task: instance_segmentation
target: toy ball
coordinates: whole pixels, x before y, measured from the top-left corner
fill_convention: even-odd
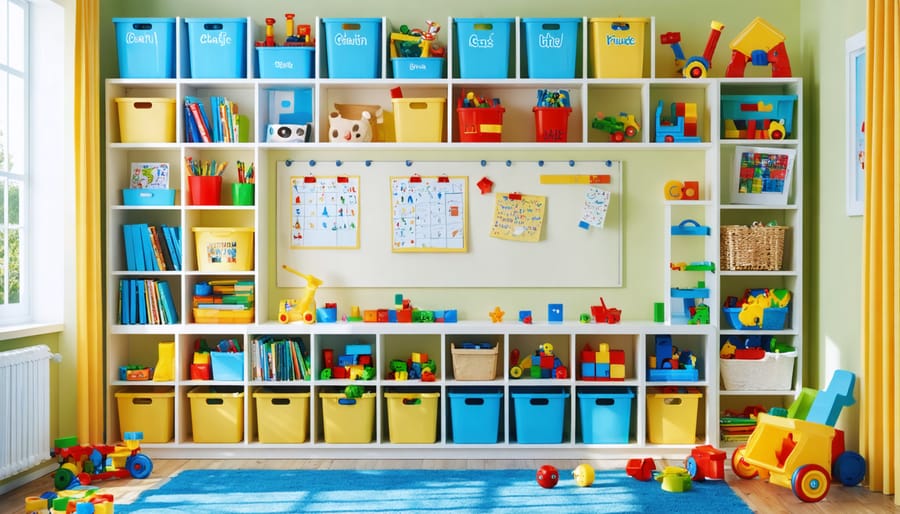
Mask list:
[[[593,484],[595,477],[595,470],[588,464],[580,464],[572,472],[575,483],[581,487],[589,487]]]
[[[557,485],[559,478],[559,472],[553,465],[543,465],[537,470],[536,479],[539,485],[544,488],[552,488]]]

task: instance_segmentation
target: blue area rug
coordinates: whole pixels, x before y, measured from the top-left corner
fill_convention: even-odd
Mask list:
[[[159,488],[145,491],[131,504],[115,504],[116,513],[155,514],[184,512],[193,514],[326,512],[333,513],[464,512],[469,513],[514,512],[641,513],[686,513],[715,512],[732,514],[752,512],[723,481],[695,482],[691,490],[681,493],[664,492],[657,481],[640,482],[621,471],[598,471],[592,487],[578,487],[571,476],[571,470],[560,469],[561,479],[556,487],[547,490],[538,485],[533,470],[185,470],[174,476]]]

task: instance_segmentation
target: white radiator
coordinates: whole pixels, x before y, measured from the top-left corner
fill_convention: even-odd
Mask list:
[[[6,419],[0,425],[0,480],[33,467],[50,458],[50,378],[49,363],[50,359],[59,360],[59,355],[53,354],[46,345],[37,345],[29,347],[0,353],[0,409]]]

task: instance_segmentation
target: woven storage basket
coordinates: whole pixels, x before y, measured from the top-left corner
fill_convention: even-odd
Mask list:
[[[725,225],[720,228],[720,265],[722,270],[767,270],[772,271],[781,270],[783,256],[785,233],[788,227],[782,226],[761,226]]]

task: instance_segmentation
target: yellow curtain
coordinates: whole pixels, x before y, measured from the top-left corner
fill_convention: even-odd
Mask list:
[[[900,22],[900,11],[897,0],[869,0],[867,5],[866,76],[866,168],[865,189],[862,340],[863,360],[860,451],[868,463],[868,483],[869,489],[895,495],[895,504],[900,504],[897,494],[900,479],[897,470],[900,465],[897,449],[900,438],[900,423],[896,420],[900,412],[900,372],[897,361],[900,357],[900,325],[898,313],[900,306],[900,156]]]
[[[101,114],[99,99],[99,0],[80,0],[76,2],[74,115],[75,119],[74,135],[76,212],[77,313],[77,436],[82,443],[104,442],[104,376],[103,365],[102,282],[100,195],[100,158],[99,121]]]

